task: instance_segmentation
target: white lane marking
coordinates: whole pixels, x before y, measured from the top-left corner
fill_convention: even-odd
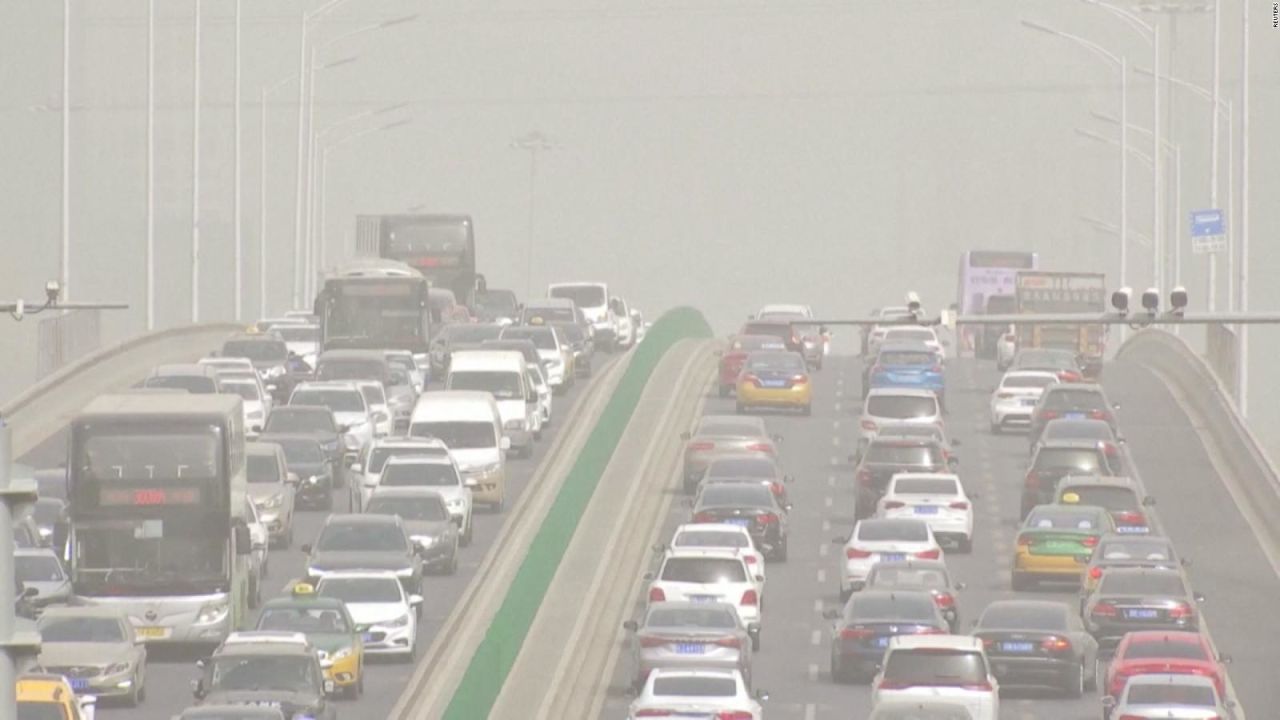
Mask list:
[[[841,438],[838,436],[836,436],[832,438],[832,445],[835,447],[839,447],[841,443]]]
[[[842,408],[841,402],[838,400],[834,403],[833,410],[836,412],[840,412]]]
[[[808,676],[810,682],[816,682],[818,678],[819,672],[819,666],[816,664],[808,664]]]
[[[818,552],[819,557],[825,558],[829,554],[830,544],[820,544]]]
[[[836,483],[836,479],[834,475],[832,475],[828,477],[827,482],[830,487],[834,487]]]
[[[832,429],[835,430],[839,430],[840,424],[839,420],[835,420],[832,424]]]
[[[829,532],[831,528],[831,525],[829,520],[824,519],[822,522],[822,532],[825,533]]]
[[[811,644],[816,646],[821,643],[821,631],[817,630],[813,630],[811,634]]]
[[[825,507],[829,508],[833,506],[833,498],[828,496],[824,498],[824,503]]]
[[[809,703],[805,705],[804,712],[804,720],[816,720],[816,707],[814,703]]]
[[[815,613],[821,614],[823,610],[823,601],[819,598],[820,599],[815,599],[814,603],[814,607]]]
[[[825,584],[827,576],[825,569],[819,569],[817,572],[817,582],[820,584]]]

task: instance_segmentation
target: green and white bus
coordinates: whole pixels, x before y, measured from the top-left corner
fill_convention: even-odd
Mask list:
[[[118,606],[126,612],[141,639],[149,643],[214,645],[247,622],[251,543],[246,517],[245,431],[240,396],[224,394],[140,393],[99,396],[71,422],[68,465],[71,524],[67,551],[76,603]]]

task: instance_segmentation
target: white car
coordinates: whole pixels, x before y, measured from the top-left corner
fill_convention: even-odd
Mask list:
[[[810,306],[801,304],[766,304],[759,309],[755,314],[755,318],[762,320],[768,319],[772,316],[779,316],[783,317],[797,315],[812,319],[814,316]]]
[[[658,668],[651,671],[640,693],[631,704],[628,716],[630,720],[660,716],[674,718],[704,719],[763,720],[760,700],[768,699],[768,694],[759,690],[751,694],[739,670],[686,669]]]
[[[942,557],[942,550],[927,523],[918,519],[867,518],[858,522],[847,539],[836,538],[833,542],[842,542],[844,547],[840,577],[840,595],[843,600],[864,586],[867,576],[874,565],[882,561],[897,561],[909,559],[938,559]]]
[[[556,394],[564,393],[574,382],[572,363],[572,353],[562,341],[559,333],[553,327],[545,326],[511,326],[504,328],[499,339],[505,340],[516,339],[526,339],[532,341],[544,366],[547,382]]]
[[[357,480],[352,487],[351,512],[363,512],[363,507],[378,484],[384,465],[389,458],[395,456],[430,456],[446,458],[450,457],[449,449],[439,440],[432,438],[387,437],[373,439],[363,446],[354,464],[349,469],[350,475]]]
[[[245,519],[248,526],[251,543],[250,561],[251,569],[249,593],[250,607],[256,607],[261,603],[262,587],[268,572],[269,533],[266,524],[261,521],[256,505],[246,495],[245,508]]]
[[[665,553],[658,571],[649,577],[651,581],[648,593],[648,602],[653,603],[669,601],[708,602],[724,602],[735,606],[744,625],[748,627],[760,625],[760,594],[753,575],[744,558],[735,550],[687,548],[672,548]]]
[[[945,635],[898,635],[891,639],[879,671],[872,683],[873,709],[888,703],[950,701],[962,703],[973,720],[996,720],[999,716],[999,687],[986,656],[982,640],[971,636]]]
[[[268,402],[262,392],[262,387],[259,381],[246,377],[221,377],[220,382],[221,392],[237,394],[241,397],[244,423],[247,435],[257,435],[266,423],[268,408]]]
[[[1007,427],[1029,427],[1033,410],[1047,387],[1058,382],[1058,376],[1054,373],[1045,371],[1015,370],[1004,374],[999,384],[993,391],[990,399],[989,416],[990,429],[994,433],[1002,432]]]
[[[363,650],[367,654],[394,655],[405,661],[412,661],[416,656],[417,625],[423,602],[422,596],[407,594],[395,573],[390,571],[348,571],[326,573],[316,587],[316,595],[343,600],[357,627],[363,634]]]
[[[944,426],[942,410],[937,394],[930,390],[906,388],[886,387],[869,389],[859,420],[859,451],[863,450],[878,434],[882,428],[893,425],[929,425]]]
[[[941,358],[946,360],[946,353],[945,349],[947,344],[939,339],[935,330],[931,327],[909,326],[889,326],[881,336],[880,342],[910,341],[921,342]]]
[[[540,364],[526,364],[527,373],[530,384],[534,387],[537,394],[541,420],[540,418],[539,432],[552,424],[552,404],[553,394],[550,386],[547,382]]]
[[[290,396],[288,405],[326,406],[333,412],[334,420],[343,432],[346,451],[352,454],[374,437],[374,420],[362,393],[354,381],[346,380],[316,381],[298,383]]]
[[[1017,351],[1016,333],[1012,324],[1006,330],[996,341],[996,354],[995,358],[997,367],[1002,372],[1006,370],[1011,366]]]
[[[965,553],[971,552],[974,521],[972,503],[957,475],[948,473],[898,473],[892,477],[878,505],[877,517],[886,518],[923,520],[928,526],[935,538],[941,541],[950,540],[956,542],[958,552]]]
[[[628,348],[635,344],[636,331],[630,311],[625,299],[618,297],[612,297],[609,304],[616,319],[616,335],[617,339],[616,348]]]
[[[1235,717],[1235,703],[1219,698],[1213,678],[1189,674],[1141,674],[1130,677],[1120,698],[1103,697],[1104,709],[1109,708],[1110,717],[1139,720],[1218,720]]]
[[[687,549],[694,548],[723,550],[737,553],[744,558],[755,582],[759,596],[763,597],[766,578],[765,559],[763,554],[756,548],[746,527],[724,523],[699,523],[679,525],[674,532],[671,547],[677,549]]]
[[[473,509],[472,491],[466,485],[452,457],[420,456],[392,456],[385,463],[378,481],[370,491],[383,487],[424,487],[439,493],[445,501],[450,515],[459,528],[464,544],[469,543],[472,535]]]
[[[381,382],[374,380],[355,380],[355,384],[363,394],[373,422],[375,437],[384,437],[394,434],[394,420],[389,406],[384,387]]]
[[[314,367],[319,350],[320,329],[317,325],[300,323],[298,324],[282,324],[272,327],[271,332],[279,336],[285,342],[287,351],[296,354],[311,366]]]

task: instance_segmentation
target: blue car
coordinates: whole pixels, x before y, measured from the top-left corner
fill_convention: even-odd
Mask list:
[[[921,343],[897,343],[882,345],[868,373],[868,387],[873,388],[905,388],[931,390],[942,400],[945,395],[945,377],[942,356]]]

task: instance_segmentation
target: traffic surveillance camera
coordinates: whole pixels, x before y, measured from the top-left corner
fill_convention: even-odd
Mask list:
[[[45,286],[45,292],[48,303],[52,304],[56,303],[61,291],[61,284],[56,280],[49,280]]]
[[[1171,291],[1169,300],[1171,308],[1174,313],[1181,314],[1185,309],[1188,304],[1188,294],[1186,288],[1182,286],[1177,286]]]
[[[909,311],[914,314],[919,312],[921,307],[920,299],[917,293],[913,291],[907,292],[906,300],[907,306]]]
[[[1155,288],[1150,288],[1143,292],[1142,299],[1142,307],[1150,313],[1154,313],[1158,311],[1159,305],[1159,291]]]
[[[1130,299],[1132,292],[1132,288],[1125,286],[1113,292],[1111,298],[1111,303],[1114,309],[1119,313],[1124,314],[1128,312]]]

